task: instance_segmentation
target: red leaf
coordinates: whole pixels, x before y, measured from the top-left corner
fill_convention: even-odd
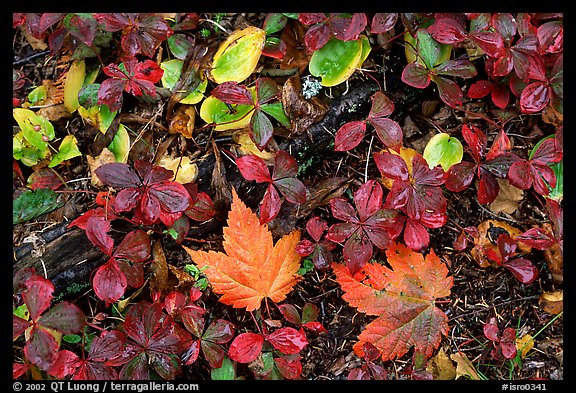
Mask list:
[[[365,134],[366,128],[366,121],[353,121],[345,124],[337,130],[335,137],[334,148],[335,151],[348,151],[356,147],[362,140]]]
[[[58,344],[52,334],[42,329],[36,329],[30,340],[26,344],[24,348],[24,355],[29,362],[38,366],[42,371],[48,371],[57,358]]]
[[[453,108],[458,106],[462,104],[463,94],[462,90],[457,83],[449,79],[437,76],[433,79],[436,84],[438,88],[438,92],[440,97],[444,103]]]
[[[249,363],[256,359],[261,352],[264,341],[264,337],[259,334],[248,332],[239,334],[232,342],[228,351],[228,355],[231,359],[240,363]]]
[[[331,23],[331,28],[335,36],[339,39],[343,41],[355,40],[358,39],[359,35],[363,32],[367,25],[367,21],[366,14],[362,13],[353,13],[352,18],[344,17],[333,17]]]
[[[463,59],[457,60],[449,60],[436,67],[435,70],[438,74],[443,75],[459,77],[464,78],[471,78],[477,75],[477,71],[474,65],[469,60]]]
[[[68,350],[62,350],[58,352],[55,362],[52,365],[47,373],[54,377],[59,379],[63,379],[67,376],[74,373],[77,367],[79,367],[82,363],[76,354]]]
[[[272,181],[269,170],[266,164],[263,159],[257,156],[253,155],[246,155],[236,159],[235,162],[243,177],[248,180],[253,180],[257,182],[261,182],[268,183]]]
[[[541,228],[531,228],[515,238],[516,240],[528,245],[533,248],[540,250],[545,250],[551,247],[556,241],[548,232]]]
[[[301,375],[302,371],[302,365],[300,360],[290,360],[283,358],[274,358],[275,365],[282,376],[287,379],[292,380],[297,378]]]
[[[265,337],[266,340],[271,343],[274,347],[280,351],[285,354],[295,354],[300,352],[308,343],[307,339],[302,333],[295,329],[290,327],[285,327],[277,330],[270,334]]]
[[[278,150],[275,155],[274,160],[274,166],[272,174],[272,179],[275,180],[283,178],[292,177],[296,177],[298,174],[298,164],[296,160],[287,152],[283,150]]]
[[[310,321],[312,322],[307,322],[302,324],[302,327],[308,330],[318,333],[323,333],[321,332],[327,333],[327,331],[325,327],[319,322],[315,321]]]
[[[185,210],[185,214],[192,219],[196,221],[203,222],[208,220],[212,218],[215,214],[215,208],[212,200],[209,195],[203,192],[201,192],[192,197],[192,201],[189,207]]]
[[[511,272],[518,280],[524,284],[529,284],[533,282],[538,276],[538,270],[536,266],[530,261],[526,259],[522,258],[517,258],[506,262],[503,266]]]
[[[279,194],[276,188],[271,184],[268,187],[260,206],[260,224],[263,225],[273,220],[279,214],[281,207],[282,202]]]
[[[97,362],[104,362],[121,356],[124,344],[125,337],[124,334],[116,330],[112,330],[107,332],[103,332],[100,336],[94,338],[90,347],[89,356],[90,360]]]
[[[85,231],[86,235],[90,242],[96,246],[104,253],[111,257],[114,245],[114,241],[108,233],[111,228],[110,222],[106,220],[102,217],[97,215],[91,215],[88,219],[85,226]]]
[[[182,184],[174,181],[164,181],[151,185],[148,189],[148,194],[157,200],[163,212],[174,213],[183,212],[188,208],[190,199],[187,191]]]
[[[280,304],[282,305],[278,305],[279,310],[287,321],[296,325],[300,325],[302,321],[299,313],[295,306],[291,304]]]
[[[483,325],[483,332],[486,337],[492,341],[497,342],[499,342],[499,329],[496,323],[496,320],[493,316],[489,321],[489,322]]]
[[[467,97],[472,98],[482,98],[486,96],[491,93],[495,86],[494,83],[487,80],[480,80],[471,84],[467,92]]]
[[[109,163],[100,166],[95,171],[96,174],[103,183],[107,185],[118,189],[138,187],[143,183],[134,169],[129,165],[122,163]]]
[[[368,236],[360,229],[358,229],[347,239],[343,249],[343,255],[346,265],[352,274],[356,274],[373,256],[373,245]]]
[[[269,78],[258,78],[255,83],[256,89],[257,101],[258,107],[279,98],[281,94],[277,86],[275,81]]]
[[[205,321],[203,316],[206,311],[204,308],[194,305],[189,305],[182,309],[180,314],[183,322],[186,329],[197,337],[199,338],[203,335]]]
[[[37,321],[44,312],[48,309],[53,298],[54,286],[50,281],[38,275],[33,275],[25,281],[26,290],[22,292],[22,298],[28,309],[31,321]]]
[[[395,121],[388,118],[370,118],[370,116],[368,120],[375,129],[376,133],[379,140],[386,146],[398,152],[402,146],[403,132],[398,122]]]
[[[435,40],[441,43],[450,45],[457,44],[465,40],[468,34],[464,28],[464,26],[453,18],[437,18],[432,25],[427,28],[427,30],[432,36]]]
[[[306,229],[309,234],[314,240],[315,242],[319,242],[323,233],[325,232],[328,227],[327,223],[318,216],[314,216],[308,220],[306,225]]]
[[[384,177],[394,180],[407,181],[409,178],[408,168],[405,161],[401,156],[386,152],[374,152],[374,160],[379,170]]]
[[[414,220],[408,217],[406,221],[404,232],[404,241],[407,246],[413,250],[417,251],[421,250],[429,245],[430,238],[429,234],[427,230],[418,220]]]
[[[123,259],[116,260],[118,265],[125,277],[127,282],[127,286],[135,288],[141,287],[144,283],[144,273],[143,269],[142,264],[138,263],[131,264],[131,263]]]
[[[296,204],[303,204],[306,200],[306,188],[300,180],[296,178],[283,178],[283,179],[274,180],[274,184],[289,202]]]
[[[186,304],[186,299],[183,293],[175,290],[165,296],[164,301],[164,308],[168,314],[174,317]]]
[[[254,101],[251,93],[245,85],[234,82],[224,82],[219,85],[211,91],[211,95],[223,102],[230,104],[234,104],[253,105]]]
[[[128,233],[117,248],[113,255],[117,259],[123,258],[135,262],[144,262],[150,257],[151,251],[150,239],[146,232],[142,230],[135,230]]]
[[[374,180],[369,180],[358,188],[354,194],[354,203],[360,219],[363,222],[382,208],[383,190],[379,183]]]
[[[125,275],[120,269],[116,261],[112,258],[97,269],[93,279],[93,288],[98,298],[106,302],[107,305],[114,303],[123,296],[127,285],[127,281]]]
[[[312,52],[321,48],[328,42],[331,37],[331,33],[330,29],[327,25],[323,24],[316,24],[307,29],[304,39],[305,45],[308,52]]]
[[[401,76],[401,80],[405,83],[413,87],[423,89],[429,86],[430,80],[429,71],[423,66],[416,62],[414,62],[407,65],[404,69]]]
[[[529,84],[522,92],[520,98],[520,106],[523,113],[535,113],[539,112],[545,108],[549,104],[550,98],[549,87],[545,83],[537,81]]]
[[[59,331],[64,334],[68,334],[77,333],[81,331],[85,323],[85,315],[77,306],[65,301],[54,306],[39,319],[39,323],[44,327]]]
[[[222,346],[209,341],[201,340],[201,348],[202,352],[208,363],[212,368],[220,368],[226,355],[226,352]]]
[[[541,54],[542,53],[557,53],[562,52],[563,48],[563,23],[560,21],[551,21],[542,24],[538,27],[537,34]]]
[[[490,57],[495,58],[500,54],[504,47],[504,40],[500,33],[496,32],[481,31],[481,32],[472,33],[471,37],[475,44]]]
[[[13,340],[14,340],[22,334],[26,329],[32,325],[30,322],[15,315],[12,315],[13,323],[12,322],[13,334]]]
[[[379,34],[384,33],[392,29],[395,25],[398,19],[398,13],[375,13],[372,20],[370,32],[374,34]]]
[[[477,188],[477,192],[478,202],[482,204],[489,204],[495,200],[499,192],[500,188],[498,183],[496,179],[492,174],[485,170],[481,168]]]
[[[208,341],[219,344],[224,344],[231,340],[235,332],[233,324],[228,321],[222,319],[218,319],[210,324],[204,333],[202,337],[203,340]]]

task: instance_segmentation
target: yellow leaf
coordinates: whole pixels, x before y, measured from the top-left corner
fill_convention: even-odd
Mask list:
[[[436,355],[428,361],[426,369],[432,373],[434,380],[454,380],[456,377],[456,368],[454,364],[450,359],[446,353],[442,347]]]
[[[533,348],[534,344],[534,339],[531,335],[527,334],[519,338],[516,339],[516,347],[522,358],[525,358],[528,352]]]
[[[458,352],[450,356],[451,360],[455,361],[457,363],[456,370],[456,379],[459,379],[461,377],[465,377],[466,379],[477,380],[481,379],[471,362],[464,353]]]
[[[78,94],[83,85],[86,73],[85,70],[85,64],[84,60],[75,60],[71,64],[66,76],[66,80],[64,86],[64,105],[67,111],[71,113],[75,112],[79,106],[78,98]]]
[[[213,251],[196,251],[183,246],[185,250],[191,257],[194,263],[200,268],[207,267],[204,271],[215,293],[222,295],[220,302],[235,308],[244,308],[248,311],[253,311],[259,308],[263,299],[267,298],[276,303],[283,301],[301,277],[296,273],[300,267],[300,256],[296,253],[295,248],[300,239],[300,232],[297,230],[283,237],[274,245],[272,236],[266,224],[261,226],[258,216],[242,202],[234,190],[232,190],[233,196],[232,206],[227,221],[228,226],[223,229],[224,239],[223,245],[225,253]]]
[[[190,158],[186,156],[176,157],[166,154],[159,159],[158,165],[170,170],[175,174],[172,180],[177,182],[183,184],[194,182],[197,178],[198,172],[198,168],[195,163],[191,162]]]

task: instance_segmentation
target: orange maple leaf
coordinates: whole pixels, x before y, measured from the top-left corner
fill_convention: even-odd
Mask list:
[[[300,267],[300,257],[296,250],[296,246],[300,239],[300,231],[296,230],[284,236],[274,245],[272,236],[267,225],[260,225],[258,216],[247,207],[233,189],[233,199],[227,222],[228,226],[223,228],[224,240],[223,245],[225,253],[210,251],[196,251],[182,246],[199,268],[207,267],[204,272],[212,286],[214,292],[222,295],[220,301],[235,308],[241,308],[245,307],[247,311],[253,311],[259,308],[263,299],[267,298],[276,303],[281,302],[301,278],[297,273]]]
[[[388,263],[392,269],[378,263],[367,263],[362,270],[353,276],[344,264],[333,264],[337,280],[344,292],[343,297],[351,306],[368,315],[378,315],[377,319],[368,324],[358,337],[359,341],[353,347],[356,355],[363,357],[363,344],[368,341],[381,351],[383,361],[401,357],[407,353],[412,346],[428,359],[438,347],[443,336],[448,334],[448,319],[444,312],[435,306],[435,300],[450,295],[450,290],[453,284],[453,278],[448,276],[448,270],[432,250],[426,257],[401,244],[395,243],[386,251]]]

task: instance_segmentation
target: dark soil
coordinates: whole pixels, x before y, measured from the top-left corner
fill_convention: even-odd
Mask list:
[[[477,370],[490,380],[524,379],[563,379],[563,317],[547,325],[556,316],[545,311],[538,305],[541,293],[562,289],[562,284],[555,282],[549,272],[542,251],[532,251],[529,256],[541,273],[533,284],[523,285],[503,268],[481,267],[470,256],[469,250],[457,252],[453,243],[461,228],[475,226],[488,219],[504,221],[524,231],[545,219],[542,200],[529,191],[514,214],[496,213],[478,203],[475,187],[460,193],[447,193],[449,221],[443,228],[430,231],[431,243],[429,247],[444,259],[454,280],[450,298],[440,300],[437,305],[448,315],[450,331],[440,346],[448,354],[464,352]],[[327,334],[308,334],[310,344],[301,352],[303,369],[301,379],[316,380],[346,379],[350,370],[360,365],[362,361],[352,353],[352,347],[361,331],[373,318],[357,312],[341,298],[342,292],[332,272],[314,270],[304,275],[286,301],[300,307],[307,302],[313,303],[320,309],[319,320],[327,330]],[[349,88],[378,81],[395,102],[396,110],[391,117],[404,127],[406,145],[421,152],[430,136],[440,128],[450,133],[458,133],[464,120],[476,122],[484,130],[487,126],[481,119],[467,119],[442,103],[433,89],[419,90],[403,84],[399,77],[404,66],[403,47],[398,43],[392,43],[389,48],[374,51],[363,67],[374,72],[357,72],[351,80]],[[31,236],[38,236],[64,221],[70,221],[94,206],[92,194],[80,192],[91,188],[86,157],[82,156],[60,166],[61,176],[66,179],[84,179],[72,184],[79,192],[68,195],[66,204],[63,208],[13,228],[13,244],[15,249],[24,245]],[[348,153],[334,153],[330,145],[314,154],[315,160],[299,177],[306,185],[312,185],[322,178],[339,176],[352,178],[347,196],[363,183],[368,152],[380,149],[380,144],[368,135],[359,147]],[[490,353],[492,346],[483,333],[483,325],[494,315],[500,327],[514,327],[520,337],[526,333],[534,335],[547,326],[536,338],[534,347],[519,365],[494,360]],[[14,30],[14,68],[22,71],[28,80],[21,91],[26,93],[46,79],[56,79],[58,58],[45,54],[32,58],[38,51],[32,50],[19,31]],[[525,155],[542,136],[552,134],[555,128],[537,116],[521,116],[512,122],[508,131],[518,154]],[[80,150],[86,154],[96,154],[109,143],[110,135],[103,136],[96,130],[84,124],[78,115],[54,123],[59,134],[70,133],[76,135]],[[210,319],[225,318],[239,327],[253,328],[253,322],[247,313],[227,307],[217,301],[217,295],[207,291],[203,299]],[[410,353],[402,359],[381,363],[391,379],[416,379],[430,376],[421,365],[419,369]],[[84,276],[83,289],[75,294],[55,294],[87,307],[92,316],[106,309],[97,301]],[[162,239],[169,263],[181,268],[191,260],[169,236],[157,234]],[[126,98],[124,112],[137,114],[147,119],[162,111],[156,104]],[[193,366],[184,368],[183,379],[210,380],[210,367],[201,359]],[[212,232],[203,238],[206,248],[219,249],[222,239],[223,220],[213,225]],[[154,147],[166,141],[166,132],[152,126],[145,134],[146,143]],[[260,14],[247,14],[222,20],[223,27],[232,28],[242,17],[254,25],[261,25]],[[339,119],[333,130],[348,121],[360,119],[366,115],[367,102],[359,103],[361,109]],[[182,138],[169,146],[176,151],[193,148],[192,143]],[[315,208],[314,213],[333,223],[328,205]],[[256,208],[264,191],[255,187],[251,203]],[[346,86],[322,92],[337,97],[346,93]],[[372,164],[366,173],[369,178],[380,178],[377,169]],[[198,181],[211,195],[210,176]],[[469,103],[472,111],[491,104],[481,101]],[[303,228],[309,217],[303,217],[289,224]],[[148,153],[144,145],[130,153],[146,157]],[[235,167],[224,158],[228,176],[234,176]],[[217,143],[220,149],[229,149],[230,140]],[[280,216],[276,225],[280,227],[289,218]],[[185,245],[199,247],[202,243],[184,241]],[[249,371],[239,367],[238,375],[249,375]],[[167,126],[161,114],[154,121]],[[31,173],[31,169],[22,166],[25,178]],[[14,186],[14,198],[23,189]],[[491,140],[497,130],[487,130]],[[194,238],[193,232],[199,228],[191,228],[190,238]],[[145,300],[148,292],[143,290],[141,297]],[[144,125],[132,124],[136,130]],[[279,144],[287,139],[278,138]]]

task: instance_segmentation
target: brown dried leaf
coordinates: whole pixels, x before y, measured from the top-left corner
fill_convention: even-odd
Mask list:
[[[496,213],[503,213],[512,214],[518,209],[519,203],[524,197],[524,191],[511,185],[508,180],[504,179],[497,179],[499,186],[499,192],[496,198],[489,206],[490,210]]]
[[[98,157],[94,157],[86,154],[87,161],[91,175],[91,186],[98,188],[102,188],[106,185],[99,179],[95,172],[96,169],[103,165],[108,163],[112,163],[116,162],[114,154],[107,148],[104,148]]]
[[[545,250],[544,251],[544,257],[545,261],[555,283],[563,283],[563,253],[558,243],[555,243],[553,246]],[[553,233],[552,227],[549,223],[545,223],[541,226],[549,232]]]
[[[290,20],[289,19],[287,26],[284,28],[280,37],[282,41],[286,44],[286,52],[281,61],[280,66],[281,69],[287,69],[298,68],[299,73],[302,74],[306,69],[310,60],[312,53],[308,54],[306,51],[304,43],[304,37],[306,33],[306,29],[303,24]]]
[[[552,314],[558,314],[563,311],[563,290],[558,290],[551,292],[543,292],[539,299],[539,306],[546,312]]]
[[[163,293],[167,293],[170,289],[168,283],[168,266],[165,254],[160,240],[155,240],[152,245],[152,257],[151,268],[152,276],[150,280],[150,287],[151,291],[163,294]]]
[[[292,131],[299,134],[307,130],[312,125],[320,121],[326,114],[328,110],[328,105],[322,101],[317,97],[312,97],[307,101],[302,94],[302,88],[299,75],[295,75],[287,79],[282,88],[282,103],[285,111],[292,124]]]
[[[177,108],[174,114],[171,118],[168,131],[171,134],[182,134],[185,138],[190,139],[192,138],[194,127],[196,115],[196,111],[193,105],[182,105]]]

